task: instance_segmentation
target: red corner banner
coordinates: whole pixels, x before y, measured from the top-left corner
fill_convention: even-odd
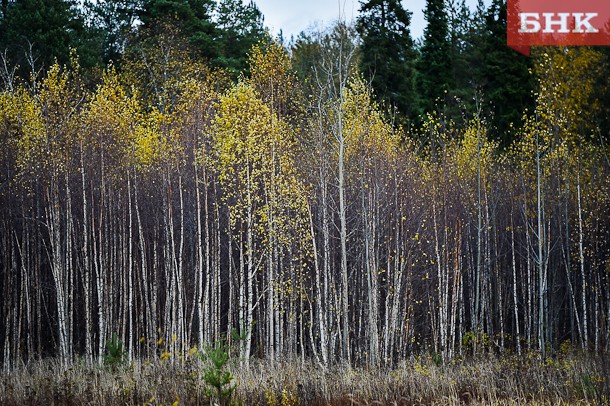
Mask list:
[[[529,56],[529,47],[538,45],[557,46],[564,46],[587,45],[591,46],[604,45],[610,45],[610,0],[507,0],[507,38],[508,46],[524,54]]]

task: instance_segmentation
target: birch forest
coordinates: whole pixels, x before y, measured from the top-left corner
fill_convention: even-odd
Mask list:
[[[159,357],[179,363],[191,350],[222,341],[234,346],[240,363],[247,366],[253,359],[311,361],[324,366],[340,364],[391,368],[417,354],[432,354],[442,362],[482,354],[538,354],[542,359],[553,356],[563,346],[599,354],[607,353],[610,347],[610,174],[608,118],[608,54],[604,48],[534,48],[525,68],[528,105],[508,91],[504,103],[493,98],[500,86],[488,79],[466,80],[460,72],[445,73],[455,79],[436,95],[425,78],[427,42],[410,43],[413,61],[410,99],[400,111],[362,66],[368,55],[362,44],[371,32],[342,21],[326,28],[305,33],[290,43],[263,33],[243,55],[243,67],[229,68],[203,56],[177,24],[160,25],[154,34],[134,27],[118,49],[119,57],[92,68],[76,47],[45,65],[30,48],[19,66],[4,52],[0,98],[0,362],[5,370],[51,356],[66,366],[80,359],[89,365],[99,363],[112,336],[122,341],[129,361]],[[449,51],[456,67],[488,65],[464,39]],[[508,107],[523,106],[509,126],[497,123]],[[501,69],[512,64],[505,61],[491,77],[519,87]],[[491,9],[480,11],[482,28],[494,22]],[[449,34],[459,30],[448,8]]]

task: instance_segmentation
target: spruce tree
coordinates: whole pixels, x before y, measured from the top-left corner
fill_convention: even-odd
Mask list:
[[[427,25],[424,31],[424,37],[417,66],[418,75],[416,83],[420,99],[421,113],[432,111],[438,98],[444,99],[447,91],[451,88],[451,48],[449,40],[448,21],[445,0],[427,0],[424,15]]]
[[[494,0],[487,11],[483,41],[481,45],[481,53],[482,65],[481,78],[484,98],[491,104],[492,114],[491,121],[492,127],[491,136],[500,142],[503,147],[509,146],[514,136],[511,124],[516,128],[520,127],[524,110],[533,108],[532,91],[534,87],[534,78],[529,72],[531,65],[530,58],[522,55],[507,46],[506,37],[506,3],[502,0]]]
[[[77,1],[73,0],[19,0],[17,1],[5,1],[1,3],[2,15],[0,34],[0,49],[7,51],[7,56],[10,62],[22,66],[21,72],[27,77],[32,70],[41,71],[49,67],[56,61],[60,64],[68,64],[70,57],[70,49],[76,49],[78,53],[85,56],[85,63],[80,63],[85,67],[96,64],[96,46],[86,26]]]
[[[119,61],[125,46],[127,38],[140,12],[143,3],[142,0],[97,0],[96,2],[87,4],[88,8],[87,12],[95,30],[96,28],[100,37],[102,58],[105,64],[112,60],[115,63]]]
[[[463,120],[468,122],[476,110],[475,102],[479,96],[480,86],[480,76],[479,72],[481,64],[479,51],[484,22],[483,14],[484,8],[479,8],[473,14],[466,4],[465,0],[449,0],[448,5],[449,31],[451,71],[451,86],[445,99],[447,115],[459,124]]]
[[[598,121],[600,129],[598,136],[598,141],[606,146],[610,144],[610,47],[600,47],[599,50],[603,57],[603,61],[601,69],[605,71],[605,75],[600,75],[596,88],[595,95],[599,100],[598,104],[600,108]]]
[[[360,68],[362,72],[372,85],[378,99],[385,102],[403,117],[411,117],[416,113],[417,109],[413,85],[413,65],[416,54],[410,32],[411,13],[404,9],[399,0],[369,0],[361,2],[360,15],[357,19],[357,29],[362,39],[362,51],[360,63]]]
[[[214,0],[145,0],[139,17],[143,24],[143,31],[150,35],[162,34],[167,24],[177,27],[182,34],[199,54],[199,56],[210,60],[218,57],[218,49],[216,40],[218,36],[216,25],[211,18],[215,5]]]
[[[264,37],[263,16],[253,1],[245,5],[241,0],[145,0],[140,18],[144,24],[144,31],[153,35],[161,34],[167,24],[177,27],[181,33],[199,55],[198,56],[208,60],[211,65],[227,69],[235,75],[246,68],[247,54],[252,46]],[[160,28],[160,32],[156,32],[156,28]]]
[[[240,0],[223,0],[218,2],[216,23],[218,28],[218,37],[219,57],[212,62],[217,66],[228,69],[235,74],[244,71],[247,67],[247,56],[251,48],[265,37],[265,30],[263,24],[263,16],[255,3],[251,1],[246,5]]]
[[[5,18],[6,17],[9,1],[7,0],[1,0],[0,3],[0,16],[1,18]]]
[[[0,38],[6,38],[6,20],[8,11],[9,1],[7,0],[0,0]]]

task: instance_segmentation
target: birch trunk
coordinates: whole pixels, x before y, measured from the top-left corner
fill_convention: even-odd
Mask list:
[[[339,208],[340,230],[341,264],[341,302],[342,306],[341,310],[342,328],[342,354],[348,365],[351,364],[351,352],[349,326],[348,276],[347,257],[347,220],[345,196],[345,179],[344,171],[345,139],[343,138],[341,118],[339,118],[339,128],[338,132],[339,136],[338,175]]]
[[[542,196],[542,176],[540,162],[540,154],[537,134],[536,139],[536,163],[537,181],[536,185],[537,193],[537,211],[538,247],[538,256],[537,260],[538,268],[538,299],[539,303],[538,318],[538,346],[543,359],[545,357],[544,322],[544,303],[545,299],[544,290],[545,283],[544,278],[544,239],[543,241],[544,226]]]
[[[378,366],[379,360],[378,305],[378,284],[377,265],[375,262],[374,246],[375,234],[375,220],[373,219],[365,201],[365,192],[363,189],[362,198],[362,208],[364,228],[365,260],[365,266],[367,286],[368,307],[369,341],[369,360],[372,366]],[[373,191],[369,190],[369,200],[373,201],[371,195]]]
[[[195,305],[197,317],[198,335],[198,348],[202,349],[204,344],[204,292],[203,284],[204,284],[203,268],[202,219],[202,215],[199,179],[197,165],[194,164],[195,185],[196,205],[196,213],[197,235],[196,239],[197,253],[197,263],[195,273]],[[206,291],[207,289],[207,280],[206,283]],[[206,187],[205,182],[204,183],[204,187]]]
[[[511,224],[510,228],[511,232],[511,254],[512,266],[513,288],[513,308],[514,312],[515,332],[515,337],[517,352],[520,357],[521,355],[521,345],[519,317],[518,306],[517,283],[517,270],[515,248],[515,242],[514,223],[513,214],[511,210]]]
[[[583,328],[582,326],[583,338],[582,348],[585,349],[589,342],[588,333],[587,301],[586,299],[587,287],[585,272],[584,243],[583,221],[582,216],[581,194],[580,171],[580,167],[577,170],[577,200],[578,214],[579,236],[579,261],[581,278],[582,290]]]
[[[82,221],[83,245],[82,249],[83,255],[83,283],[84,297],[85,339],[85,356],[86,360],[89,365],[93,362],[92,323],[91,318],[91,312],[92,304],[91,297],[92,289],[91,266],[89,242],[88,208],[87,199],[87,191],[82,140],[80,146],[80,163],[81,175],[82,197],[82,210],[83,216]]]
[[[328,366],[327,334],[326,327],[326,322],[323,307],[323,296],[321,278],[321,271],[319,263],[319,257],[313,220],[313,214],[310,206],[308,206],[308,210],[310,227],[310,235],[313,253],[315,280],[315,290],[316,294],[315,298],[318,333],[320,341],[320,346],[321,362],[323,366]],[[313,349],[316,345],[312,342]],[[310,324],[313,324],[313,317],[312,319]]]
[[[133,264],[133,225],[132,202],[131,193],[132,189],[131,174],[129,171],[127,174],[127,188],[128,210],[128,225],[127,229],[128,237],[127,271],[128,309],[128,328],[127,341],[128,359],[130,363],[133,359],[134,355],[134,351],[133,351],[135,343],[134,338],[134,332],[136,329],[136,324],[134,321],[134,292],[133,281],[134,277]]]

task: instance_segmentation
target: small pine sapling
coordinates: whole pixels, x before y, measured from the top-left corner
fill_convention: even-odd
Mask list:
[[[103,362],[105,366],[111,370],[115,370],[125,363],[126,357],[125,351],[123,348],[123,342],[117,338],[116,333],[113,333],[112,338],[106,342],[105,347],[105,351],[103,357]]]
[[[234,377],[226,368],[229,358],[229,354],[221,343],[217,343],[214,347],[209,347],[200,353],[200,357],[205,364],[203,371],[204,375],[204,381],[206,385],[206,395],[217,401],[219,405],[229,405],[231,396],[237,385],[230,385]]]

